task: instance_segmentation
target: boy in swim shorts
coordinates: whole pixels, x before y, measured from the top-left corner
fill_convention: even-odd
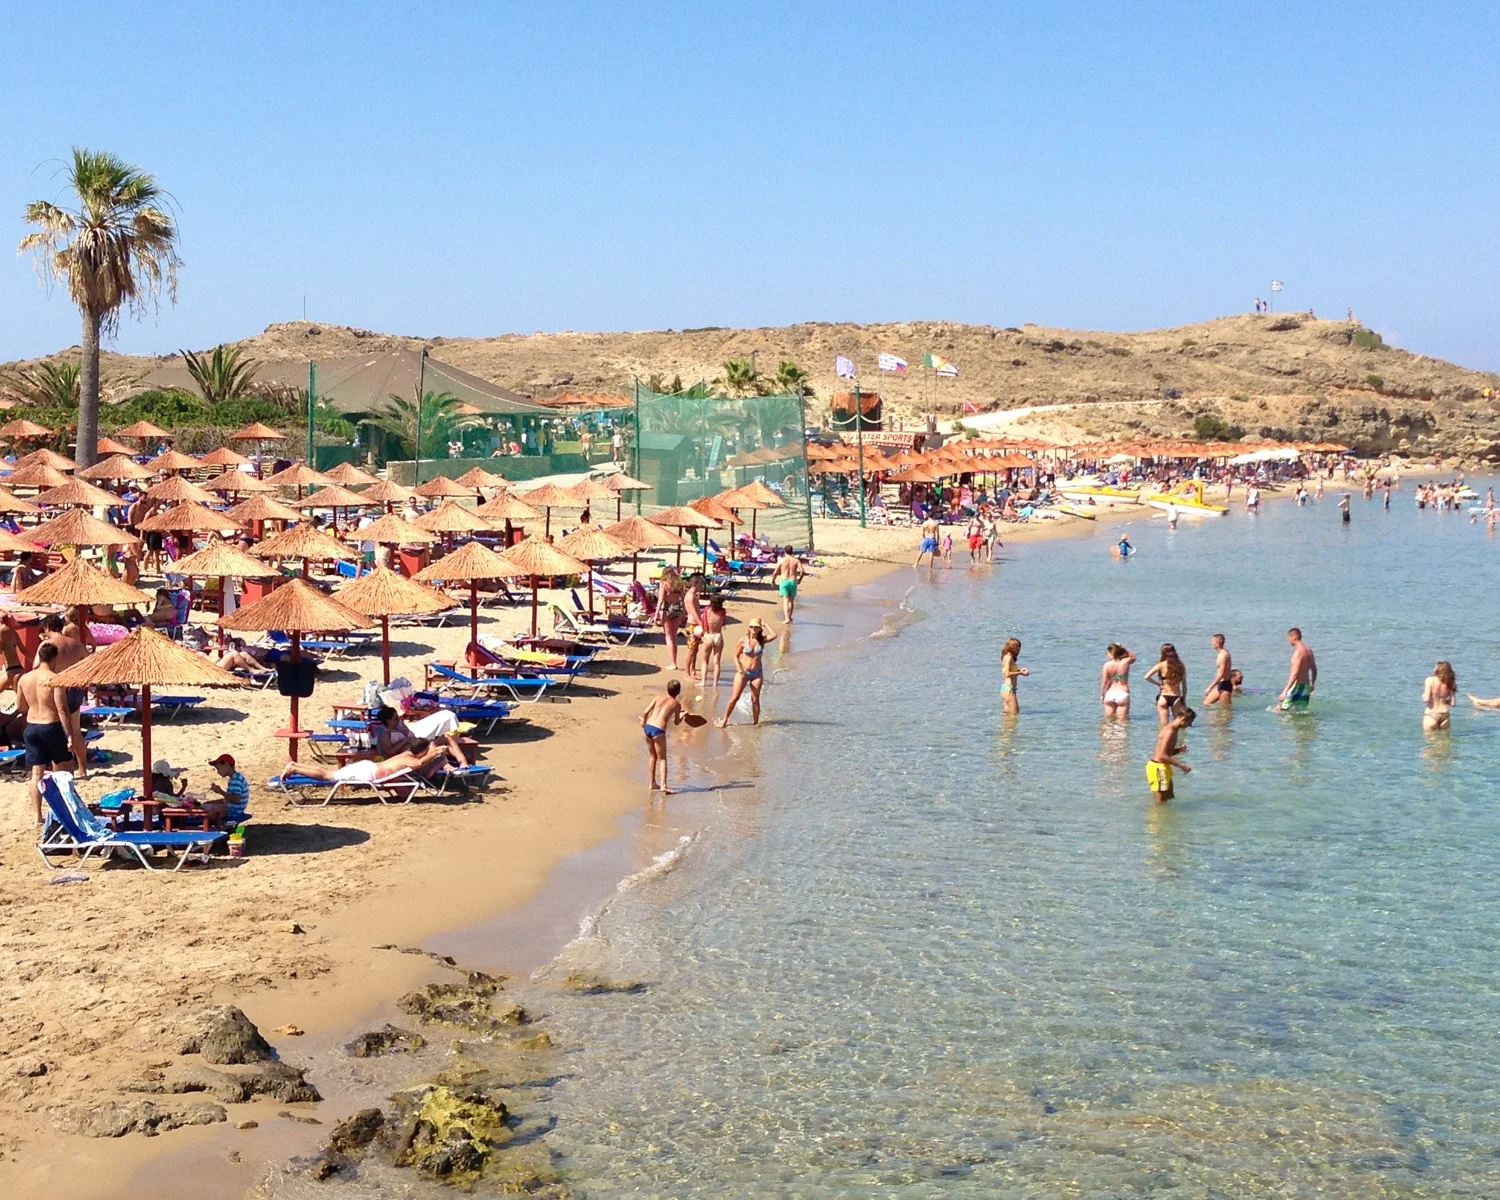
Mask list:
[[[681,723],[686,713],[678,698],[681,691],[681,681],[674,679],[668,683],[665,694],[654,699],[641,715],[641,724],[648,748],[649,764],[649,791],[658,790],[657,776],[659,763],[661,780],[660,789],[664,794],[671,794],[667,786],[666,733],[668,725]]]
[[[1173,778],[1175,769],[1181,769],[1186,775],[1192,768],[1180,757],[1186,750],[1179,740],[1179,733],[1191,725],[1197,715],[1192,709],[1184,709],[1160,729],[1152,757],[1146,764],[1146,778],[1157,803],[1164,803],[1174,798]]]

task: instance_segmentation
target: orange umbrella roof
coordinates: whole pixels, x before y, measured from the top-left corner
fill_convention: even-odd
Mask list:
[[[689,502],[688,507],[719,522],[727,524],[739,524],[739,519],[736,513],[712,497],[702,497]]]
[[[108,437],[100,436],[96,442],[96,453],[104,455],[115,455],[119,454],[130,455],[135,453],[134,449]]]
[[[42,448],[27,454],[17,460],[17,466],[22,467],[41,462],[65,472],[77,470],[79,465],[76,461],[48,448]]]
[[[334,597],[345,606],[368,617],[399,615],[428,615],[454,607],[456,602],[446,594],[413,579],[402,576],[385,567],[378,568],[339,588]]]
[[[414,577],[419,582],[463,582],[514,577],[527,573],[501,555],[478,542],[470,541],[455,551],[418,572]]]
[[[148,469],[154,472],[160,472],[174,470],[188,470],[197,468],[203,465],[199,460],[188,455],[170,449],[148,461],[146,465]]]
[[[248,464],[251,460],[233,451],[227,447],[221,447],[201,456],[200,461],[203,465],[232,467]]]
[[[581,508],[585,506],[585,502],[570,490],[548,483],[521,493],[521,499],[535,507],[549,508],[553,507],[570,508]]]
[[[648,519],[657,524],[672,528],[717,528],[720,523],[717,519],[705,515],[688,506],[676,506],[663,509],[649,515]]]
[[[456,482],[470,489],[501,487],[507,482],[501,475],[490,472],[482,468],[475,467],[457,478]]]
[[[39,510],[33,505],[16,497],[4,488],[0,486],[0,513],[22,514],[29,513],[34,513]]]
[[[23,532],[24,539],[37,544],[96,546],[132,544],[140,540],[133,535],[93,516],[85,509],[75,508],[52,520],[40,524]]]
[[[581,500],[591,501],[597,499],[614,500],[620,497],[621,493],[609,487],[604,481],[589,478],[581,481],[568,489]]]
[[[6,487],[26,486],[44,489],[58,487],[68,482],[68,477],[56,469],[44,464],[34,464],[19,469],[6,476],[3,481]]]
[[[343,543],[309,523],[298,525],[264,540],[253,547],[252,551],[257,557],[272,558],[295,558],[316,561],[341,560],[352,561],[360,556]]]
[[[366,500],[380,503],[395,502],[403,502],[412,497],[414,493],[411,489],[391,481],[380,481],[369,487],[362,494]]]
[[[759,480],[753,480],[734,490],[740,494],[758,501],[766,508],[786,507],[787,503],[781,496],[768,486]]]
[[[100,649],[56,676],[50,686],[81,688],[104,685],[158,685],[239,687],[247,685],[245,681],[200,655],[171,640],[148,625],[140,625],[125,637],[111,645]],[[142,596],[140,602],[150,600]]]
[[[593,527],[581,527],[558,541],[556,548],[564,553],[586,562],[592,562],[622,556],[630,552],[631,548],[603,530]]]
[[[180,476],[171,476],[161,482],[150,487],[144,494],[146,498],[175,504],[188,501],[205,506],[213,505],[217,499],[208,492]]]
[[[92,566],[80,557],[66,564],[63,568],[16,595],[15,599],[22,604],[61,604],[65,605],[94,604],[121,604],[130,605],[151,603],[152,597]]]
[[[272,485],[252,475],[236,469],[231,469],[223,472],[207,482],[204,486],[209,491],[231,494],[268,492],[274,490]]]
[[[541,539],[534,537],[529,537],[507,549],[500,557],[527,576],[561,576],[587,573],[588,565]]]
[[[115,454],[77,472],[77,477],[90,480],[98,479],[107,480],[136,480],[150,478],[154,474],[138,464],[131,458],[123,454]]]
[[[654,490],[653,485],[631,477],[622,473],[616,473],[604,478],[605,485],[615,492],[624,492],[646,490]]]
[[[416,495],[433,499],[445,497],[471,497],[475,489],[471,486],[466,486],[453,479],[443,476],[438,476],[433,479],[417,486],[412,490]]]
[[[146,420],[141,420],[117,431],[120,437],[145,438],[170,437],[170,432]]]
[[[493,521],[509,520],[522,523],[544,519],[544,514],[511,493],[503,493],[475,508],[474,513]]]
[[[156,513],[140,522],[139,527],[145,531],[159,532],[173,531],[190,532],[237,531],[243,528],[237,520],[222,513],[215,512],[195,502],[187,501],[162,512]]]
[[[37,437],[50,435],[55,431],[26,419],[16,419],[0,427],[0,437],[11,439],[16,438]]]
[[[312,485],[322,486],[328,483],[327,478],[300,461],[268,477],[265,482],[274,486],[286,486],[290,487]]]
[[[294,578],[262,598],[227,615],[220,622],[221,627],[234,630],[259,631],[273,630],[303,633],[340,632],[369,626],[370,621],[368,617],[349,608],[302,579]]]
[[[286,440],[286,436],[277,430],[259,422],[255,422],[230,435],[227,440],[266,441],[277,441]]]
[[[636,514],[605,527],[604,532],[634,551],[664,546],[684,545],[685,540],[665,527]]]
[[[303,514],[265,495],[256,495],[228,509],[228,515],[243,523],[254,521],[279,520],[296,522],[301,520]]]
[[[297,503],[298,507],[307,509],[320,508],[366,507],[378,502],[368,500],[363,496],[336,484],[330,484],[309,495]]]
[[[171,567],[171,573],[198,577],[273,578],[280,574],[279,570],[253,557],[230,543],[218,542],[176,561]]]

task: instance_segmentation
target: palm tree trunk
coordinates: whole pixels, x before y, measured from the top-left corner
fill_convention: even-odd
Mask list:
[[[100,315],[84,310],[82,317],[82,354],[79,384],[80,403],[77,426],[77,448],[74,456],[81,466],[92,465],[96,459],[98,425],[100,350]]]

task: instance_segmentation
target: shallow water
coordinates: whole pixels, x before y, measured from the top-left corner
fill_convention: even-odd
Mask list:
[[[1049,1196],[1500,1195],[1500,1067],[1491,1051],[1500,1005],[1492,980],[1500,902],[1495,781],[1500,715],[1457,711],[1451,735],[1423,736],[1418,695],[1435,658],[1453,660],[1462,690],[1500,691],[1493,618],[1500,545],[1461,516],[1415,512],[1407,490],[1387,513],[1355,496],[1352,527],[1340,528],[1332,499],[1168,530],[1145,517],[1130,532],[1142,553],[1124,564],[1108,555],[1109,533],[1016,549],[999,568],[899,575],[879,585],[888,605],[910,588],[914,618],[894,634],[788,659],[767,692],[767,726],[706,737],[717,772],[759,778],[759,786],[694,797],[697,837],[618,894],[559,964],[651,983],[640,996],[550,998],[548,1026],[569,1051],[550,1138],[575,1186],[586,1196]],[[1231,713],[1201,709],[1174,804],[1152,806],[1143,775],[1157,720],[1140,677],[1163,639],[1184,653],[1194,702],[1207,684],[1214,631],[1223,630],[1251,689]],[[1286,677],[1286,627],[1302,625],[1322,671],[1312,714],[1294,718],[1264,711]],[[1136,711],[1123,727],[1101,723],[1096,696],[1103,645],[1115,640],[1137,650]],[[997,651],[1011,633],[1024,639],[1020,718],[1000,714]],[[806,620],[829,622],[829,602],[812,602]]]

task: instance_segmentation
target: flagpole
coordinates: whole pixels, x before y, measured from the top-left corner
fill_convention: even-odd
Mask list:
[[[860,505],[860,523],[862,528],[866,528],[866,492],[864,478],[862,426],[862,407],[859,387],[856,375],[854,382],[855,419],[858,450],[858,482]]]

